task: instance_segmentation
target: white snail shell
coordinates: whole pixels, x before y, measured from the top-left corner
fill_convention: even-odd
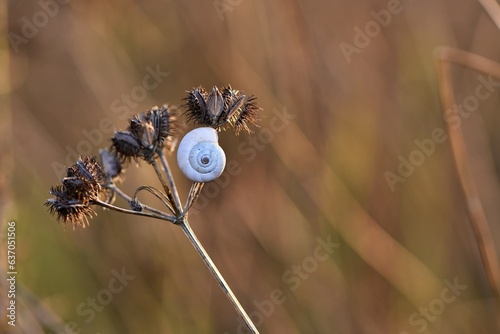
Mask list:
[[[201,127],[188,132],[181,141],[178,148],[177,157],[178,164],[181,170],[188,179],[198,182],[209,182],[219,177],[222,173],[225,167],[226,161],[226,157],[224,152],[218,143],[218,135],[215,129],[208,127]]]

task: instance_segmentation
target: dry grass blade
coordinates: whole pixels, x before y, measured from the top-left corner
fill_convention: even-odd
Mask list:
[[[496,25],[499,29],[500,31],[500,7],[496,1],[494,0],[479,0],[479,1],[486,11],[490,16]]]
[[[447,123],[450,141],[455,162],[466,199],[472,227],[474,232],[481,259],[489,285],[494,296],[498,299],[500,290],[500,265],[494,242],[488,222],[483,204],[481,201],[475,177],[472,173],[470,169],[469,153],[466,146],[465,138],[462,126],[454,127],[448,121]],[[476,70],[487,73],[491,73],[495,76],[500,77],[500,64],[494,62],[483,57],[463,51],[447,47],[438,49],[437,54],[437,66],[439,81],[440,95],[442,103],[443,111],[449,110],[453,110],[456,99],[452,84],[450,63],[455,63]],[[497,180],[491,180],[493,183]]]

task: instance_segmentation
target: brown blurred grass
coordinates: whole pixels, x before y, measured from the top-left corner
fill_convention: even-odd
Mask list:
[[[85,138],[81,131],[98,129],[101,119],[112,119],[115,129],[124,128],[126,121],[113,111],[112,103],[141,83],[150,65],[170,74],[129,112],[133,115],[161,102],[180,103],[185,90],[197,86],[227,85],[258,96],[265,113],[261,129],[270,128],[274,109],[280,112],[285,109],[296,117],[251,159],[239,149],[247,137],[220,136],[229,159],[237,160],[243,170],[199,214],[191,217],[193,227],[250,314],[278,288],[287,298],[258,326],[262,333],[414,333],[421,327],[410,325],[408,317],[441,296],[445,280],[457,279],[468,288],[427,326],[426,333],[498,333],[489,292],[469,225],[466,206],[448,142],[436,145],[436,151],[392,192],[383,175],[397,170],[399,154],[406,158],[416,147],[413,140],[428,138],[434,128],[446,128],[440,109],[433,51],[439,45],[450,45],[497,60],[500,46],[494,42],[500,34],[476,1],[402,2],[403,10],[348,64],[339,46],[342,41],[353,45],[354,29],[374,20],[369,11],[386,9],[388,1],[330,2],[243,1],[220,19],[211,1],[77,2],[61,5],[57,14],[16,53],[2,40],[2,68],[10,67],[10,82],[2,92],[2,126],[3,131],[2,178],[10,183],[8,193],[2,185],[3,223],[10,218],[18,223],[18,282],[65,323],[73,320],[84,333],[237,333],[238,317],[177,227],[100,211],[87,230],[65,230],[52,220],[42,205],[58,178],[51,165],[55,161],[65,164],[66,145],[75,149]],[[497,91],[466,121],[472,146],[483,136],[495,159],[496,175],[500,164],[497,107],[500,103]],[[136,278],[88,323],[76,312],[78,306],[107,286],[113,271],[123,268]],[[282,275],[314,254],[316,239],[329,237],[342,245],[292,290]],[[32,18],[41,5],[9,1],[6,32],[22,33],[23,17]],[[458,101],[473,93],[478,73],[456,68],[453,79]],[[128,167],[127,189],[143,184],[156,184],[151,169]],[[39,320],[30,318],[35,306],[26,302],[19,312],[19,332],[37,333]],[[180,182],[181,196],[186,197],[188,182]],[[497,214],[498,206],[489,204],[491,215]]]

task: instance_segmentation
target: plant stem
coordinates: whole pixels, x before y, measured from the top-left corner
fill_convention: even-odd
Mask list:
[[[259,333],[252,321],[244,309],[241,305],[221,274],[196,236],[194,232],[191,228],[186,217],[179,224],[190,241],[195,248],[206,265],[218,283],[222,290],[238,313],[243,319],[250,332],[254,334],[259,334]]]
[[[183,212],[184,216],[187,213],[198,197],[201,192],[202,188],[203,190],[204,183],[197,182],[193,182],[190,189],[185,205]]]
[[[110,185],[108,185],[107,188],[116,192],[116,194],[124,199],[129,202],[133,199],[132,198],[122,191],[120,188],[116,187],[116,185],[112,184]],[[157,214],[161,216],[164,215],[165,215],[165,213],[161,211],[147,205],[143,204],[144,209]],[[175,217],[171,216],[169,216],[173,218]]]
[[[167,178],[169,186],[165,181],[155,158],[151,163],[163,187],[170,202],[172,203],[175,217],[167,215],[151,208],[147,209],[156,213],[137,212],[121,208],[102,202],[96,203],[113,210],[126,213],[140,215],[169,221],[181,226],[184,232],[218,283],[222,290],[237,312],[242,317],[251,334],[260,334],[248,315],[215,265],[190,226],[186,216],[188,210],[197,198],[203,187],[203,183],[193,183],[187,201],[186,206],[183,210],[179,195],[167,160],[162,150],[157,152]],[[116,191],[119,195],[127,199],[129,197],[121,191]],[[113,189],[118,190],[114,185]]]
[[[178,220],[175,217],[168,215],[156,210],[159,213],[151,213],[135,211],[118,207],[108,203],[100,201],[97,201],[95,204],[106,208],[112,210],[123,213],[141,216],[144,216],[157,219],[164,220],[174,223]]]
[[[488,220],[485,207],[482,201],[477,179],[471,169],[469,159],[470,155],[467,148],[463,126],[455,127],[447,122],[448,130],[453,156],[467,204],[470,217],[470,221],[487,280],[493,294],[496,298],[497,307],[500,312],[500,260],[496,251],[495,242]],[[440,95],[444,111],[453,110],[456,100],[451,74],[451,64],[455,63],[481,72],[488,73],[500,79],[500,67],[498,63],[483,57],[460,50],[448,47],[440,47],[436,53],[437,57],[438,82],[440,90]]]
[[[140,186],[140,187],[136,189],[132,198],[134,200],[136,200],[140,191],[146,191],[150,193],[162,202],[170,211],[170,212],[174,213],[174,210],[170,202],[168,197],[163,193],[155,188],[150,186]]]
[[[174,206],[177,208],[179,215],[182,211],[182,207],[179,195],[177,190],[175,184],[169,165],[167,160],[164,155],[163,151],[159,150],[158,154],[168,180],[174,199]]]
[[[165,171],[167,175],[168,180],[169,179],[170,187],[167,184],[161,173],[160,169],[157,164],[155,159],[151,163],[165,191],[167,196],[172,203],[174,207],[174,214],[176,215],[180,214],[182,210],[180,204],[178,197],[178,194],[176,198],[172,193],[175,188],[175,184],[173,184],[173,180],[170,176],[169,178],[169,174],[170,171]],[[162,160],[162,165],[164,159],[159,159]]]

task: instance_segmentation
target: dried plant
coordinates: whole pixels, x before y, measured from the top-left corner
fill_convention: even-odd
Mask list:
[[[220,90],[215,86],[209,94],[201,87],[188,91],[184,106],[187,121],[200,126],[187,134],[180,143],[177,156],[179,166],[185,175],[193,181],[187,199],[182,206],[166,155],[173,152],[177,143],[176,134],[177,110],[176,106],[164,105],[160,108],[155,107],[130,119],[127,131],[117,131],[111,139],[112,144],[110,149],[100,149],[100,165],[94,157],[82,157],[73,165],[67,168],[66,176],[61,180],[62,184],[52,187],[50,192],[54,197],[46,201],[49,212],[65,225],[70,222],[73,228],[88,226],[90,218],[96,214],[93,207],[98,206],[123,213],[163,220],[180,226],[207,266],[236,310],[244,320],[251,333],[258,333],[257,329],[235,296],[189,225],[188,218],[189,210],[195,202],[202,189],[204,184],[220,176],[225,166],[225,154],[218,144],[217,131],[233,126],[236,136],[243,130],[250,132],[249,124],[256,125],[257,114],[260,110],[254,96],[248,96],[228,86]],[[132,196],[127,195],[116,185],[124,181],[124,167],[133,161],[138,162],[142,160],[152,166],[162,186],[162,190],[144,185],[137,188]],[[160,200],[165,206],[165,210],[160,210],[139,202],[138,196],[141,191],[147,191]],[[113,204],[117,195],[128,202],[128,208],[117,206]]]

